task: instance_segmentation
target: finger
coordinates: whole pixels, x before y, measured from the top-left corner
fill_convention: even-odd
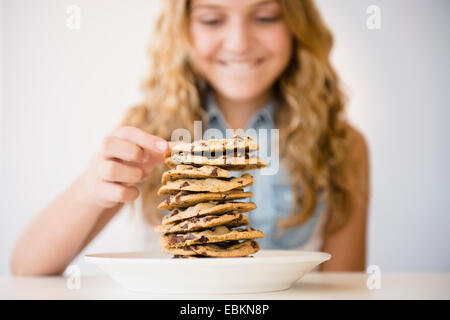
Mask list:
[[[122,184],[112,182],[100,181],[98,188],[101,198],[106,202],[123,203],[127,202],[131,202],[137,199],[139,195],[139,191],[136,187],[132,186],[126,186]]]
[[[103,180],[111,182],[118,182],[129,183],[134,184],[139,182],[143,179],[144,175],[144,170],[141,168],[136,166],[132,166],[113,160],[104,160],[100,164],[99,170],[100,176]]]
[[[104,139],[102,148],[102,152],[105,158],[115,158],[131,162],[142,162],[145,160],[144,155],[145,154],[143,149],[137,145],[128,141],[124,140],[114,136],[109,136]]]
[[[118,159],[114,159],[114,161],[133,167],[135,167],[139,168],[143,171],[143,175],[140,181],[138,182],[141,182],[147,178],[154,167],[153,165],[149,164],[149,156],[145,151],[144,153],[144,161],[140,163],[129,162],[124,160]]]
[[[167,142],[163,139],[159,137],[149,134],[142,130],[134,127],[124,126],[119,128],[114,131],[113,136],[129,141],[136,144],[145,149],[145,151],[149,151],[156,162],[161,162],[165,159],[163,156],[169,146]]]

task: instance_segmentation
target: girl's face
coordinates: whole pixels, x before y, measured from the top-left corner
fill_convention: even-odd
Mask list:
[[[248,100],[267,93],[288,64],[291,56],[292,48],[292,37],[283,18],[281,8],[276,0],[191,0],[189,26],[194,48],[193,62],[195,68],[210,84],[218,94],[233,100]]]

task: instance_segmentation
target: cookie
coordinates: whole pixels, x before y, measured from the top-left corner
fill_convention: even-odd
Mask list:
[[[167,234],[172,233],[181,233],[186,232],[197,231],[203,229],[214,227],[221,225],[229,227],[236,227],[250,224],[248,218],[242,214],[238,212],[232,212],[219,215],[210,215],[199,217],[194,217],[187,219],[168,224],[156,226],[154,230],[159,233]]]
[[[174,195],[169,195],[167,199],[162,202],[157,207],[162,210],[170,210],[181,207],[185,207],[193,205],[201,202],[205,202],[219,200],[236,200],[254,197],[252,192],[245,192],[242,190],[236,189],[230,191],[215,193],[191,193],[187,191],[181,191]]]
[[[219,139],[201,140],[195,141],[191,143],[186,143],[182,142],[178,144],[171,148],[172,153],[175,152],[203,153],[204,152],[215,152],[229,150],[244,150],[248,152],[254,151],[259,149],[259,146],[256,140],[249,136],[243,137],[240,135],[235,135],[231,138],[225,139]]]
[[[231,229],[225,226],[220,226],[202,231],[185,233],[183,234],[176,234],[162,235],[159,241],[162,247],[183,247],[197,244],[214,243],[232,240],[244,240],[260,238],[264,238],[264,233],[249,227],[245,228]]]
[[[171,181],[183,178],[208,178],[213,177],[222,178],[226,178],[230,175],[228,171],[217,167],[211,166],[205,166],[197,167],[186,165],[177,165],[175,169],[169,170],[163,173],[161,181],[162,184],[166,184],[167,181]]]
[[[173,259],[194,259],[203,258],[207,258],[209,257],[198,255],[175,255],[174,254]]]
[[[162,248],[162,252],[164,253],[176,255],[178,257],[244,257],[257,252],[260,250],[260,246],[256,241],[252,240],[246,240],[242,242],[234,241],[213,244],[193,245],[180,248]]]
[[[187,219],[194,217],[199,217],[209,215],[218,215],[223,213],[232,212],[232,211],[242,213],[251,211],[255,209],[256,205],[251,202],[224,202],[210,201],[212,202],[200,203],[193,206],[187,208],[183,210],[177,209],[173,210],[170,214],[167,215],[162,218],[162,224],[164,225]]]
[[[242,156],[228,156],[225,154],[220,157],[212,158],[202,155],[198,155],[187,153],[177,153],[165,159],[165,164],[170,168],[175,168],[177,165],[182,164],[203,166],[205,165],[216,166],[222,169],[231,171],[236,170],[250,170],[263,168],[267,166],[267,163],[263,160],[257,157],[253,156],[251,157],[246,154]]]
[[[250,157],[250,153],[244,150],[220,150],[219,151],[215,151],[193,152],[195,153],[185,152],[182,151],[178,152],[172,151],[170,154],[168,153],[165,154],[165,158],[172,157],[172,158],[177,157],[185,157],[189,159],[190,159],[190,156],[201,156],[206,157],[209,159],[218,159],[223,158],[226,156],[228,158],[240,158],[249,159]]]
[[[161,181],[162,185],[158,191],[158,195],[167,195],[167,199],[159,204],[158,208],[164,210],[172,210],[169,214],[163,217],[161,225],[154,228],[156,232],[162,233],[159,242],[163,248],[163,252],[174,255],[174,258],[229,257],[244,257],[261,250],[255,239],[265,237],[264,233],[249,227],[238,228],[249,224],[249,220],[243,213],[253,211],[257,206],[252,202],[236,202],[232,200],[254,197],[252,192],[244,192],[245,187],[253,185],[253,177],[249,174],[230,174],[230,171],[244,171],[263,168],[267,166],[267,162],[250,154],[259,149],[258,143],[252,138],[236,135],[229,139],[218,139],[194,141],[193,143],[180,143],[171,147],[165,154],[165,164],[170,168],[162,176]]]
[[[223,192],[245,187],[253,184],[253,178],[250,174],[246,173],[239,177],[219,179],[217,178],[195,179],[180,179],[173,181],[169,181],[158,190],[158,195],[167,194],[173,194],[178,192],[182,190],[200,192]]]

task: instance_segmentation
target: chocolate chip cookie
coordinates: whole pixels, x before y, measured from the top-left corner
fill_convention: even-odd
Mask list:
[[[174,195],[168,195],[167,199],[162,202],[157,207],[162,210],[171,210],[177,208],[191,206],[201,202],[205,202],[219,200],[217,201],[233,200],[237,200],[254,197],[252,192],[244,192],[243,189],[234,189],[234,190],[223,192],[198,192],[180,191]]]
[[[217,179],[219,178],[193,179],[180,179],[173,181],[169,181],[158,190],[158,195],[169,194],[173,194],[177,193],[182,190],[200,192],[224,192],[229,191],[235,189],[239,189],[253,184],[253,178],[250,174],[246,173],[240,177]]]
[[[218,215],[209,215],[198,217],[194,217],[166,224],[156,226],[155,229],[156,232],[165,234],[174,233],[179,233],[195,231],[214,227],[222,225],[230,228],[233,227],[248,225],[249,221],[247,217],[237,211]]]
[[[166,184],[167,181],[171,181],[183,178],[209,178],[213,177],[222,178],[227,178],[229,175],[229,171],[213,166],[206,166],[196,167],[188,165],[183,165],[181,164],[176,166],[176,168],[167,171],[163,173],[161,181],[162,184]]]
[[[222,242],[233,240],[244,240],[260,238],[264,238],[264,233],[250,227],[234,229],[231,229],[225,226],[220,226],[201,231],[177,234],[162,235],[159,242],[164,248],[175,247],[182,247],[197,244],[213,243]]]
[[[252,202],[229,202],[211,201],[209,202],[199,203],[193,206],[189,207],[185,209],[174,209],[171,213],[167,215],[162,218],[162,225],[173,223],[181,220],[208,215],[218,215],[223,213],[235,211],[241,213],[248,212],[254,210],[257,206]]]
[[[182,143],[173,147],[166,152],[165,164],[171,169],[163,173],[158,195],[167,195],[166,199],[157,206],[161,210],[173,210],[162,218],[161,225],[155,226],[155,231],[161,233],[160,242],[163,252],[179,257],[242,257],[257,252],[260,248],[255,239],[264,237],[264,233],[251,227],[239,228],[250,224],[249,219],[243,214],[255,210],[256,206],[253,202],[240,202],[235,200],[253,197],[253,192],[247,192],[243,189],[254,184],[253,178],[249,173],[244,173],[240,176],[231,175],[229,171],[244,171],[263,168],[267,164],[256,156],[251,156],[250,153],[259,149],[257,142],[250,137],[244,137],[236,135],[231,139],[196,141],[191,144]]]
[[[258,150],[259,146],[256,140],[249,136],[243,137],[240,135],[235,135],[231,138],[225,139],[219,139],[201,140],[195,141],[191,143],[185,143],[181,142],[172,148],[172,152],[188,152],[193,153],[214,152],[230,150],[243,150],[247,152]]]
[[[166,164],[169,168],[173,168],[180,164],[195,165],[199,165],[201,166],[206,165],[215,166],[227,170],[231,171],[238,170],[249,170],[260,169],[266,167],[267,163],[263,160],[255,156],[249,156],[248,154],[233,156],[235,155],[229,156],[225,154],[220,157],[216,157],[212,158],[202,155],[198,155],[189,153],[177,153],[165,159]]]
[[[257,252],[260,250],[260,246],[256,241],[252,240],[246,240],[241,242],[237,241],[232,241],[219,243],[209,244],[192,245],[179,248],[175,247],[171,247],[167,248],[163,247],[162,252],[175,255],[178,257],[224,257],[222,258],[231,257],[244,257]]]

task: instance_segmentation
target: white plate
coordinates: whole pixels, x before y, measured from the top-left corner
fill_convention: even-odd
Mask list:
[[[322,252],[314,252],[283,250],[261,250],[252,257],[238,258],[210,258],[188,259],[174,259],[170,256],[157,252],[141,252],[90,254],[85,256],[85,260],[95,264],[117,282],[131,291],[159,293],[174,293],[179,294],[198,293],[245,293],[275,291],[287,289],[305,274],[321,263],[331,258],[330,254]]]

